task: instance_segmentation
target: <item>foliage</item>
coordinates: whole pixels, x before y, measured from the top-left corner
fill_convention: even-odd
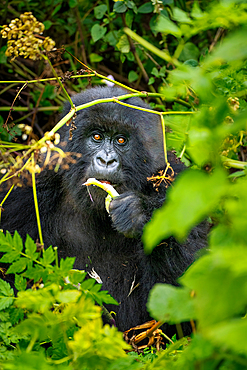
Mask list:
[[[39,368],[50,368],[50,364],[58,364],[57,368],[65,368],[64,363],[75,363],[74,368],[85,368],[89,369],[104,368],[115,359],[124,356],[123,348],[128,348],[127,344],[123,342],[121,335],[115,328],[108,325],[102,326],[100,305],[104,303],[118,304],[106,291],[100,291],[100,285],[96,283],[94,279],[85,280],[86,272],[72,269],[75,258],[61,259],[59,264],[52,264],[56,259],[56,249],[51,247],[38,253],[36,244],[27,236],[24,249],[22,239],[16,231],[13,237],[8,233],[4,235],[1,231],[0,236],[0,251],[4,253],[0,262],[12,263],[5,274],[14,274],[15,288],[18,289],[17,297],[8,282],[0,280],[0,288],[1,346],[0,359],[2,368],[17,368],[21,365],[27,353],[34,352],[27,361],[39,361]],[[33,282],[32,289],[25,290],[30,280]],[[17,342],[19,350],[14,349]],[[6,360],[11,360],[5,367]],[[46,360],[45,353],[50,361]],[[39,349],[40,353],[35,352]]]
[[[246,256],[247,202],[246,187],[247,157],[246,142],[247,10],[246,1],[228,0],[201,2],[154,0],[145,2],[125,0],[111,3],[103,0],[93,4],[87,1],[44,1],[44,9],[36,9],[36,1],[30,0],[26,10],[26,2],[18,2],[15,9],[2,8],[0,15],[19,16],[21,12],[35,10],[35,17],[45,24],[46,31],[60,48],[62,42],[68,50],[86,65],[90,59],[91,67],[113,75],[115,79],[128,84],[136,89],[155,93],[156,100],[151,100],[152,106],[166,114],[166,143],[189,168],[182,173],[167,193],[167,200],[163,207],[156,211],[151,222],[146,225],[143,238],[147,254],[163,239],[172,235],[182,242],[194,226],[206,219],[212,224],[208,248],[179,280],[181,287],[173,287],[162,284],[156,285],[151,292],[148,304],[149,312],[155,319],[178,325],[184,321],[191,321],[194,330],[192,338],[181,338],[159,353],[125,354],[122,348],[128,348],[114,327],[102,326],[99,304],[113,302],[107,293],[99,290],[100,286],[91,279],[85,280],[84,272],[72,270],[73,258],[56,262],[56,252],[52,247],[37,253],[36,243],[27,238],[24,250],[20,237],[0,234],[0,251],[4,253],[1,261],[10,264],[7,272],[15,275],[15,286],[19,291],[16,297],[8,282],[0,281],[0,299],[1,339],[0,356],[2,369],[22,369],[24,361],[27,369],[73,368],[78,369],[201,369],[247,369],[246,314],[247,265]],[[45,81],[36,81],[36,87],[30,96],[27,109],[45,109],[56,108],[66,96]],[[66,88],[76,91],[90,83],[89,77],[71,81],[71,77],[82,65],[69,55],[70,70],[67,76],[64,66],[55,69]],[[4,44],[0,54],[0,63],[8,68],[11,73],[19,73],[21,79],[30,80],[40,75],[33,66],[28,68],[23,61],[9,63],[4,55],[6,48]],[[101,75],[97,76],[91,83],[103,83]],[[30,280],[34,283],[33,289],[25,290]],[[1,133],[2,140],[11,139]],[[7,81],[3,92],[8,91]]]

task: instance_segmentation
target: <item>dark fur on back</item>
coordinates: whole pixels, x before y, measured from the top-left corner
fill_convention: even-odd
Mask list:
[[[60,131],[62,141],[67,141],[67,146],[63,149],[67,152],[77,152],[82,154],[75,164],[70,165],[70,170],[60,169],[57,173],[46,168],[37,178],[37,188],[43,235],[45,246],[58,246],[60,257],[76,256],[75,268],[91,270],[93,267],[103,281],[103,287],[120,303],[119,307],[108,307],[117,313],[116,322],[119,329],[124,330],[147,321],[150,317],[146,311],[146,304],[149,291],[157,281],[176,285],[176,280],[194,260],[195,252],[205,246],[206,231],[203,225],[194,228],[185,244],[181,245],[172,237],[164,241],[149,255],[144,254],[141,238],[142,227],[151,217],[154,210],[162,205],[165,199],[166,187],[164,183],[155,191],[153,184],[146,179],[165,167],[160,120],[158,116],[129,108],[113,103],[103,103],[78,111],[75,123],[77,128],[73,133],[73,138],[69,142],[69,129],[65,125]],[[113,200],[110,215],[105,210],[104,199],[106,195],[101,189],[91,189],[94,202],[92,202],[85,186],[82,185],[88,178],[92,153],[88,150],[85,139],[94,127],[100,127],[107,131],[116,130],[123,131],[129,138],[129,152],[121,157],[121,169],[112,175],[110,181],[116,184],[120,195],[119,199]],[[24,240],[28,233],[35,241],[38,237],[32,190],[28,187],[14,189],[4,205],[1,228],[11,231],[18,230]],[[126,94],[124,90],[118,88],[98,87],[74,96],[72,100],[76,106],[95,100]],[[169,160],[175,172],[179,172],[184,168],[176,159],[173,154],[169,154]],[[149,107],[138,98],[131,98],[124,102],[143,107]],[[133,281],[138,287],[129,295]],[[70,106],[66,106],[64,114],[68,112]],[[133,220],[133,231],[130,225]]]

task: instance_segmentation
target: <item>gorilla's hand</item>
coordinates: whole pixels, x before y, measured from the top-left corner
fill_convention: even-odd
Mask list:
[[[145,201],[135,193],[131,191],[128,191],[115,198],[111,201],[109,209],[113,224],[114,228],[119,232],[123,233],[127,237],[137,237],[141,235],[144,224],[147,222],[147,217],[144,210],[145,205]]]

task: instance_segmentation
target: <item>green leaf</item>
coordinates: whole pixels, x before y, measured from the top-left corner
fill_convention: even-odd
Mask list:
[[[166,124],[170,129],[168,133],[167,134],[167,145],[169,149],[170,150],[174,150],[174,148],[179,155],[181,151],[187,140],[187,134],[191,119],[192,118],[188,115],[183,115],[185,116],[169,116],[166,120]],[[173,109],[178,110],[178,106],[177,108],[175,104]]]
[[[211,150],[214,137],[211,129],[205,128],[198,128],[194,127],[189,130],[189,141],[187,147],[187,151],[189,154],[191,158],[197,165],[201,167],[211,162],[211,158],[210,156],[212,152]]]
[[[155,67],[154,66],[151,72],[151,75],[152,73],[155,77],[159,77],[159,72],[157,68]]]
[[[117,13],[123,13],[127,10],[127,6],[125,5],[123,1],[119,1],[115,2],[115,3],[113,7],[113,10]]]
[[[138,13],[139,13],[143,14],[152,13],[154,9],[154,7],[151,2],[147,2],[149,3],[142,4],[138,9]]]
[[[54,15],[58,13],[61,8],[62,4],[57,4],[59,5],[56,5],[55,9],[53,11],[50,16],[51,16],[52,19]]]
[[[117,44],[116,45],[117,48],[123,53],[129,53],[130,49],[129,40],[128,42],[127,34],[126,36],[125,34],[121,36]]]
[[[73,269],[74,270],[70,270],[69,275],[69,281],[73,284],[75,284],[82,283],[82,282],[85,278],[87,274],[85,271],[81,270],[77,270]]]
[[[84,281],[83,282],[80,287],[82,291],[84,290],[88,290],[92,289],[92,288],[96,283],[97,282],[93,279],[91,278],[89,279],[88,279]]]
[[[131,70],[133,71],[130,71],[128,75],[128,79],[130,83],[136,81],[138,79],[138,75],[135,71]]]
[[[125,15],[126,22],[126,26],[130,28],[132,27],[132,23],[134,19],[134,16],[133,11],[129,10],[128,10]]]
[[[119,39],[118,35],[118,31],[114,30],[115,31],[111,31],[107,33],[104,37],[104,41],[110,44],[110,45],[115,47]]]
[[[90,293],[93,297],[96,302],[100,305],[104,304],[102,303],[109,304],[119,305],[119,303],[107,292],[109,291],[101,291],[94,293],[92,290],[94,290],[95,286],[97,286],[97,284],[96,284],[90,292]]]
[[[55,253],[52,246],[51,246],[48,248],[43,250],[42,257],[41,259],[40,257],[40,262],[45,266],[47,266],[51,264],[53,261],[54,263],[55,257]]]
[[[224,245],[219,248],[215,248],[207,254],[203,256],[194,263],[179,280],[181,284],[195,291],[195,306],[197,314],[198,324],[199,328],[205,330],[211,325],[214,325],[222,321],[230,319],[239,316],[245,311],[247,291],[247,261],[246,246],[237,245],[233,247],[228,247]]]
[[[66,290],[59,292],[56,296],[57,300],[62,303],[73,303],[77,301],[81,295],[82,293],[80,291],[76,290]]]
[[[21,236],[17,233],[19,232],[15,231],[14,234],[12,242],[13,248],[17,251],[22,252],[23,248],[23,242]]]
[[[95,24],[91,29],[91,35],[94,42],[96,42],[104,36],[107,30],[107,28],[99,25],[100,24]]]
[[[216,169],[213,174],[208,174],[201,171],[189,169],[183,172],[176,181],[173,187],[167,193],[167,199],[164,205],[158,210],[154,212],[151,222],[147,223],[144,229],[143,238],[146,252],[151,252],[152,248],[156,246],[161,240],[173,235],[180,241],[184,240],[188,234],[191,228],[203,220],[211,212],[215,209],[222,196],[227,192],[228,188],[225,173],[220,169]]]
[[[12,304],[14,300],[13,298],[7,297],[0,297],[0,310],[3,310],[12,305]]]
[[[17,251],[11,251],[13,252],[5,253],[3,256],[0,260],[0,262],[7,263],[12,263],[12,262],[20,257],[20,253]]]
[[[156,24],[154,28],[157,31],[155,32],[159,32],[167,34],[171,34],[178,38],[181,37],[181,30],[177,27],[175,23],[174,23],[169,19],[163,16],[159,16]]]
[[[125,2],[127,6],[129,9],[133,9],[133,10],[137,15],[137,8],[134,1],[130,0],[125,0]]]
[[[69,0],[69,7],[72,8],[73,8],[78,5],[78,4],[77,0]]]
[[[60,263],[60,269],[63,275],[66,276],[67,276],[69,272],[73,267],[75,261],[75,257],[66,257],[66,259],[61,258]]]
[[[32,261],[37,259],[37,258],[39,254],[37,252],[37,247],[36,243],[32,240],[30,236],[27,234],[26,240],[25,243],[25,254],[27,254],[30,258]]]
[[[0,252],[10,252],[12,249],[11,244],[10,244],[12,241],[12,237],[10,242],[9,244],[9,242],[5,236],[5,235],[1,230],[0,232]]]
[[[21,309],[14,306],[9,309],[10,315],[10,320],[12,324],[13,325],[14,325],[24,318],[24,311]]]
[[[49,30],[50,28],[53,24],[54,23],[49,20],[47,20],[43,22],[44,26],[45,26],[45,30]]]
[[[13,303],[14,299],[14,292],[9,283],[1,279],[0,280],[0,310],[6,309],[8,307]]]
[[[180,62],[181,61],[185,61],[191,59],[198,60],[198,58],[200,54],[200,52],[196,45],[190,42],[189,42],[185,44],[181,53],[179,57]]]
[[[126,57],[122,52],[120,55],[120,59],[121,63],[124,63],[126,59]]]
[[[7,49],[7,46],[3,46],[2,48],[1,46],[0,53],[0,64],[5,64],[7,61],[7,55],[6,57],[5,53]]]
[[[94,14],[97,19],[102,19],[107,10],[107,5],[103,4],[100,5],[95,7],[94,10]]]
[[[55,301],[55,298],[52,293],[51,295],[50,288],[45,288],[34,291],[35,290],[30,290],[22,291],[18,292],[18,296],[16,300],[16,305],[21,308],[39,312],[44,312],[52,307],[52,306]]]
[[[15,273],[19,273],[21,272],[26,268],[27,264],[27,259],[25,258],[20,258],[20,259],[12,263],[8,269],[6,273],[6,274]]]
[[[54,99],[57,95],[57,93],[54,86],[50,85],[46,85],[42,96],[42,99],[45,100],[49,98],[50,99]]]
[[[95,63],[99,62],[103,60],[103,57],[95,53],[92,53],[88,56],[90,57],[90,61],[91,63]]]
[[[219,345],[229,351],[240,354],[244,356],[246,355],[247,347],[246,335],[247,331],[247,319],[237,318],[239,319],[234,319],[230,321],[220,323],[212,327],[205,331],[205,336],[208,338],[218,347]]]
[[[199,65],[198,61],[193,59],[188,59],[190,60],[186,60],[184,63],[184,64],[194,68],[198,66]]]
[[[0,290],[1,294],[5,295],[6,296],[14,296],[14,292],[10,285],[10,284],[5,281],[1,279],[0,280]]]
[[[191,16],[196,19],[198,19],[202,18],[204,14],[201,10],[197,1],[194,1],[192,8]]]
[[[16,274],[15,277],[15,286],[18,291],[20,291],[25,290],[27,286],[27,282],[25,278],[23,278],[23,276]]]
[[[46,269],[45,271],[44,267],[43,267],[39,265],[35,265],[34,267],[28,267],[27,271],[24,272],[23,275],[28,278],[31,279],[35,280],[33,281],[35,282],[39,281],[42,277],[43,280],[45,280],[48,274],[48,270]]]
[[[191,296],[191,292],[189,289],[176,287],[166,284],[156,284],[150,293],[148,300],[147,307],[149,312],[151,316],[158,320],[172,324],[180,323],[192,319],[196,319],[193,299]]]
[[[21,238],[19,234],[18,234],[16,230],[12,239],[12,237],[9,232],[6,232],[6,236],[5,237],[3,233],[0,233],[0,251],[3,252],[8,252],[4,255],[3,255],[0,261],[6,263],[12,263],[12,262],[20,257],[20,252],[22,251],[23,247],[23,243]]]
[[[173,9],[173,16],[172,16],[175,21],[182,23],[191,23],[192,21],[188,16],[182,9],[175,7]]]

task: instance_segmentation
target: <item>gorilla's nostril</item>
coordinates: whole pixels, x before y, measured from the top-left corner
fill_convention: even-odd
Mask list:
[[[99,161],[104,165],[107,165],[107,163],[104,159],[100,158],[99,157]]]
[[[107,166],[110,166],[111,164],[115,164],[113,163],[117,161],[114,159],[111,160],[106,163]]]

